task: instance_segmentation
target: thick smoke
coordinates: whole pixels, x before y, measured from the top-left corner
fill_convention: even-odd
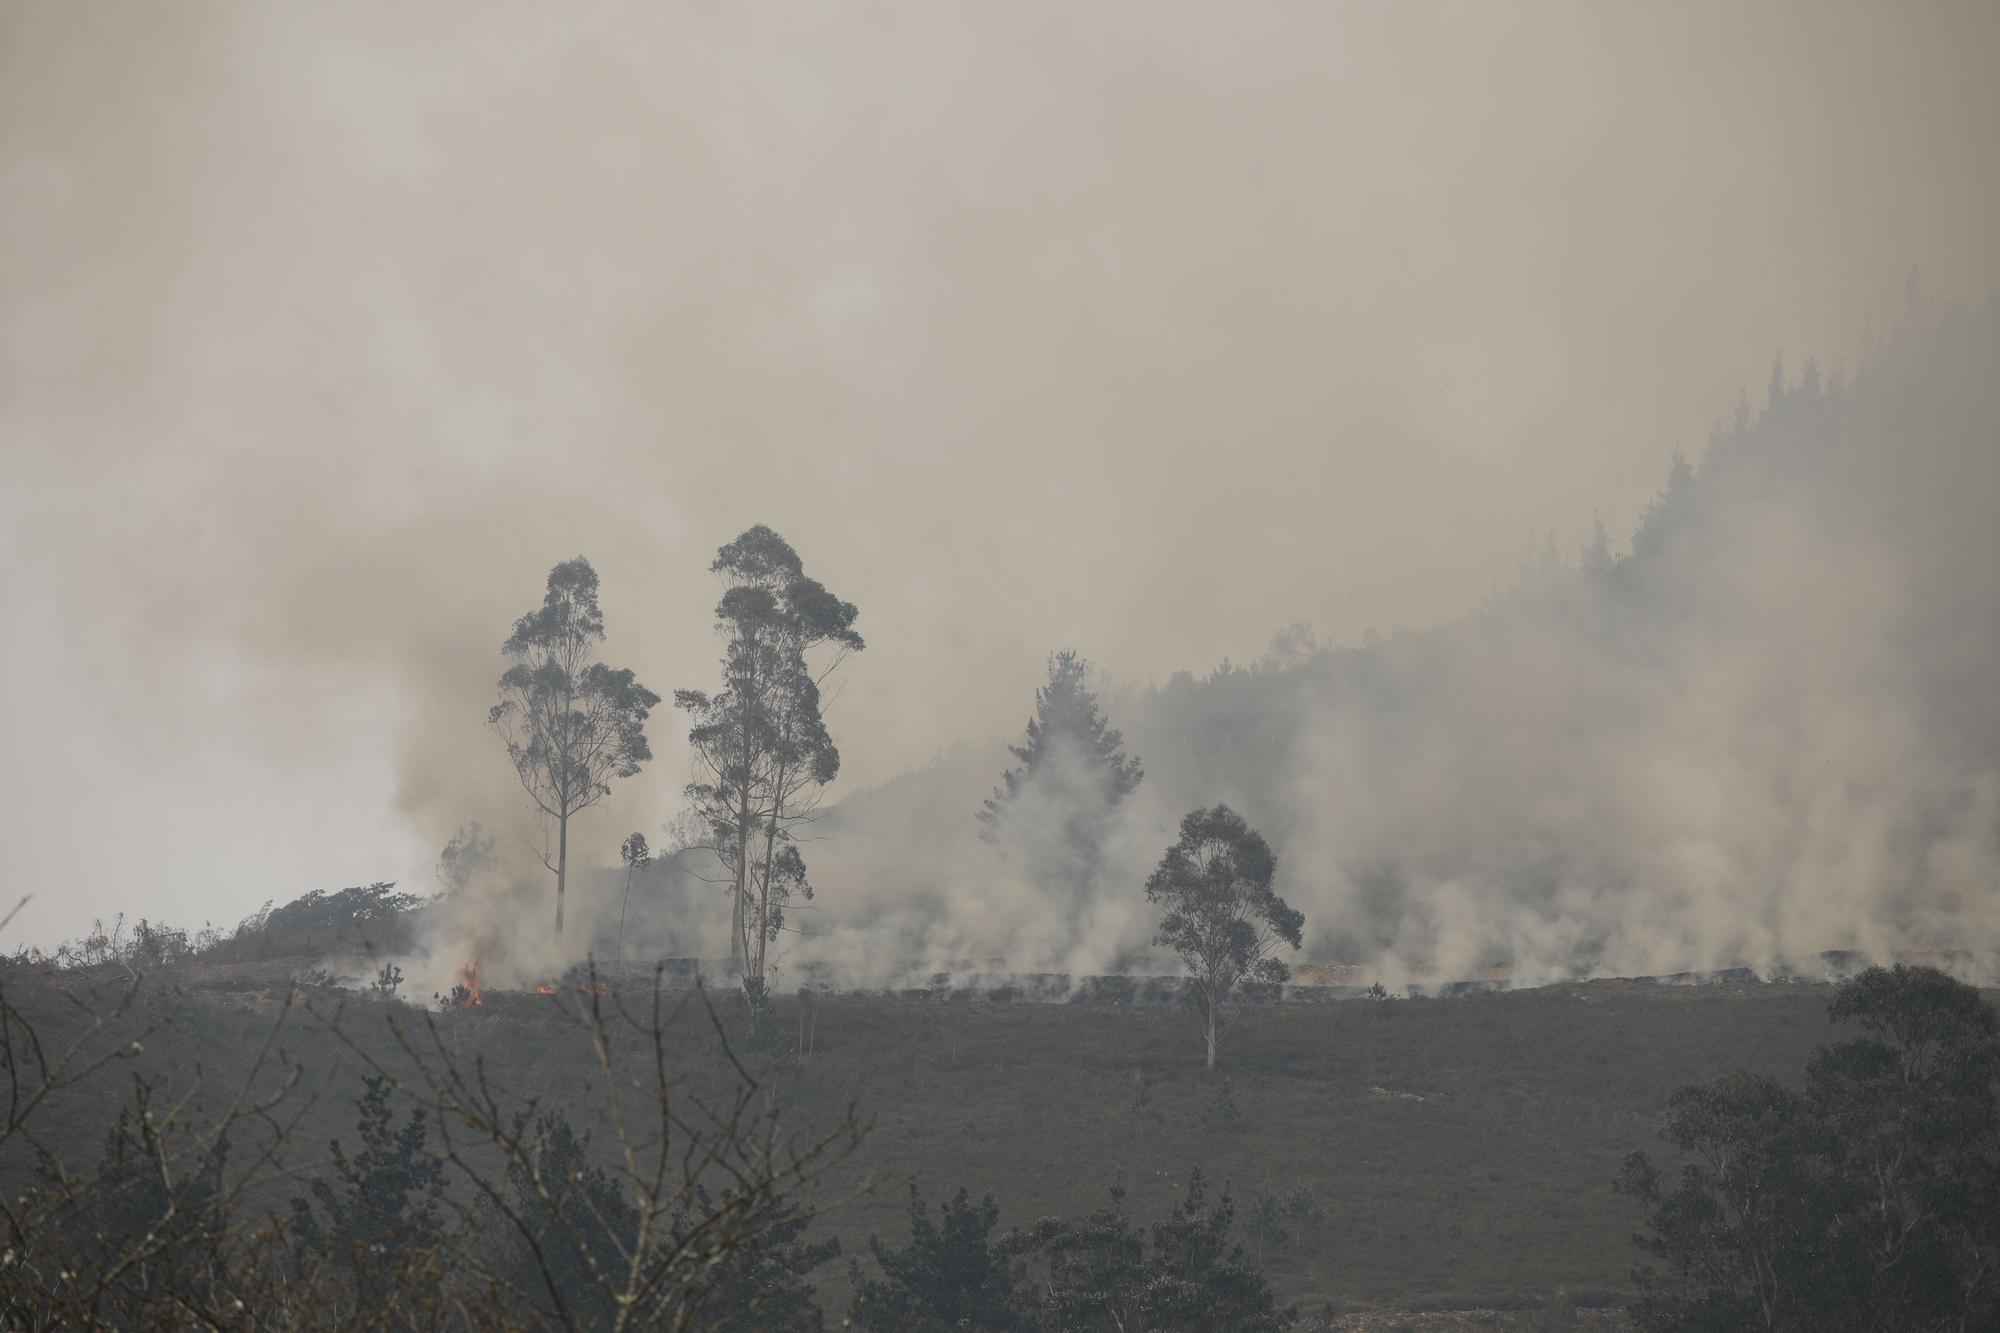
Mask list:
[[[1240,652],[1292,619],[1350,643],[1369,625],[1450,623],[1529,528],[1637,512],[1661,451],[1779,346],[1843,351],[1883,318],[1911,261],[1973,293],[2000,276],[1994,7],[1604,5],[1580,11],[1325,5],[960,7],[868,2],[862,16],[734,7],[574,13],[530,5],[126,6],[0,5],[0,537],[14,573],[1,596],[18,645],[0,670],[18,709],[0,814],[31,907],[16,928],[50,942],[116,910],[227,923],[269,898],[388,877],[421,891],[444,838],[477,817],[497,838],[490,902],[439,942],[446,959],[490,944],[531,976],[617,934],[611,879],[579,891],[572,942],[533,950],[551,887],[498,743],[483,727],[506,633],[556,561],[584,552],[603,575],[609,658],[658,691],[715,683],[708,559],[749,522],[771,523],[860,608],[870,644],[829,715],[844,752],[840,815],[809,852],[822,893],[788,957],[1008,957],[1087,969],[1142,952],[1150,931],[1135,888],[1186,807],[1228,798],[1277,841],[1319,954],[1563,953],[1670,939],[1546,903],[1741,893],[1736,874],[1863,885],[1873,872],[1793,829],[1792,811],[1882,826],[1870,845],[1931,892],[1982,873],[1978,746],[1952,732],[1991,692],[1941,645],[1991,637],[1923,581],[1811,507],[1732,547],[1782,590],[1790,560],[1854,603],[1788,605],[1763,628],[1802,642],[1779,667],[1723,617],[1765,615],[1751,591],[1654,580],[1709,609],[1591,636],[1588,608],[1491,616],[1297,666],[1106,695],[1150,775],[1113,830],[1102,894],[1081,905],[992,861],[973,824],[1048,649],[1073,644],[1129,683]],[[671,819],[688,769],[675,717],[659,714],[649,768],[584,818],[578,858],[610,866],[620,837]],[[648,896],[646,948],[714,956],[716,896],[682,865]],[[1800,734],[1779,770],[1756,738],[1769,692]],[[1850,888],[1855,937],[1879,927],[1884,889]],[[1806,788],[1866,759],[1885,788]],[[1820,930],[1762,913],[1773,949]],[[1924,675],[1872,690],[1882,653]],[[1905,546],[1925,525],[1909,515],[1876,535]],[[1843,427],[1904,449],[1889,421]],[[965,736],[921,778],[895,778]],[[1538,707],[1578,734],[1532,730]]]
[[[939,970],[1042,971],[1087,975],[1120,970],[1144,959],[1152,912],[1136,887],[1171,836],[1175,820],[1149,794],[1147,783],[1115,804],[1104,796],[1101,772],[1058,742],[1010,804],[1003,827],[993,843],[982,841],[974,814],[1010,759],[1004,747],[961,745],[925,769],[844,802],[828,819],[826,840],[807,851],[827,891],[823,921],[807,921],[795,950],[802,959],[829,962],[840,974],[869,982]],[[1078,830],[1096,829],[1095,856],[1079,857]]]
[[[1623,559],[1599,550],[1574,563],[1544,549],[1478,612],[1440,628],[1289,663],[1277,658],[1114,698],[1113,717],[1149,763],[1145,799],[1120,815],[1101,898],[1065,903],[976,844],[968,813],[992,754],[962,754],[848,805],[828,853],[846,922],[830,934],[849,956],[886,956],[850,938],[875,929],[905,952],[940,958],[1001,951],[1020,969],[1101,966],[1143,957],[1150,926],[1136,887],[1181,809],[1226,799],[1264,826],[1282,857],[1281,891],[1308,914],[1308,957],[1369,965],[1387,979],[1471,977],[1498,968],[1524,981],[1594,972],[1650,974],[1734,966],[1811,968],[1826,950],[1880,959],[1922,951],[1986,980],[2000,957],[2000,716],[1991,682],[2000,630],[2000,306],[1992,302],[1871,357],[1854,384],[1826,386],[1815,365],[1715,437],[1696,471],[1677,464]]]

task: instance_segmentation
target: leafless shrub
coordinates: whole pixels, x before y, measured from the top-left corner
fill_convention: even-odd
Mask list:
[[[0,1180],[29,1182],[0,1192],[0,1328],[636,1328],[763,1327],[763,1306],[786,1295],[768,1274],[808,1248],[795,1238],[834,1199],[821,1197],[828,1172],[853,1155],[867,1131],[851,1106],[835,1126],[810,1131],[789,1125],[771,1091],[737,1058],[705,993],[670,995],[657,972],[648,1002],[635,1006],[596,983],[558,1001],[596,1076],[566,1109],[496,1087],[480,1057],[467,1057],[454,1030],[468,1016],[389,1003],[329,1001],[295,989],[281,1004],[247,1072],[222,1096],[201,1073],[174,1083],[138,1072],[146,1043],[174,1011],[141,1004],[143,973],[105,993],[51,975],[0,977],[0,1065],[8,1080],[0,1133]],[[396,1246],[335,1240],[306,1224],[313,1210],[301,1199],[288,1217],[278,1203],[316,1181],[359,1179],[342,1155],[301,1157],[297,1128],[308,1106],[300,1065],[281,1054],[280,1034],[304,1020],[322,1025],[372,1076],[419,1109],[448,1173],[441,1225],[401,1229]],[[42,1124],[115,1087],[121,1067],[132,1072],[129,1103],[112,1119],[96,1164],[63,1161]],[[723,1091],[696,1089],[674,1066],[666,1036],[678,1019],[705,1020],[730,1072]],[[593,1112],[609,1140],[593,1165],[565,1116]],[[389,1045],[361,1040],[364,1023],[387,1023]],[[361,1213],[379,1205],[359,1187],[350,1192]],[[38,988],[35,1006],[18,1003],[23,988]],[[49,1021],[48,1004],[64,1005],[62,1022]]]

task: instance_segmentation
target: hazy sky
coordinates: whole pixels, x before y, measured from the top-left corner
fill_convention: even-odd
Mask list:
[[[1253,656],[1281,623],[1309,619],[1326,641],[1447,618],[1473,603],[1548,528],[1573,550],[1597,511],[1624,538],[1678,442],[1694,449],[1779,353],[1838,362],[1895,322],[1911,264],[1935,299],[1983,295],[2000,277],[2000,8],[1990,4],[897,4],[731,6],[56,4],[0,2],[0,531],[8,561],[0,683],[14,702],[0,791],[11,891],[37,895],[15,935],[48,942],[110,912],[231,922],[267,898],[383,877],[421,882],[444,834],[465,817],[507,827],[511,776],[483,721],[505,634],[555,561],[584,552],[603,576],[612,657],[662,693],[714,677],[712,550],[753,521],[775,525],[861,614],[868,641],[833,715],[853,784],[881,780],[953,741],[1018,729],[1047,649],[1073,645],[1127,680]],[[586,848],[667,817],[688,770],[679,717],[658,713],[655,764],[585,831]]]

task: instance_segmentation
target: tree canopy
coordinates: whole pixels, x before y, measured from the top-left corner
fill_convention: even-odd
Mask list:
[[[794,896],[809,898],[812,890],[795,832],[815,813],[819,792],[839,774],[840,755],[823,719],[821,684],[846,657],[866,646],[853,626],[859,612],[807,575],[797,553],[775,530],[757,524],[720,549],[710,568],[725,584],[716,612],[724,646],[721,691],[677,690],[674,705],[689,714],[697,774],[685,791],[721,863],[731,896],[732,960],[754,1002],[762,997],[768,946],[783,929],[785,907]]]
[[[502,650],[512,662],[499,681],[499,699],[489,712],[489,725],[502,737],[519,781],[555,842],[553,850],[545,844],[542,858],[556,879],[556,933],[563,929],[570,818],[609,795],[611,779],[632,777],[651,755],[643,726],[660,697],[637,682],[631,670],[612,668],[592,658],[604,637],[604,619],[598,604],[598,576],[587,560],[580,556],[555,566],[548,575],[544,605],[518,619]]]
[[[1271,952],[1281,942],[1296,948],[1302,943],[1303,914],[1289,907],[1271,888],[1278,861],[1265,840],[1228,806],[1220,805],[1191,812],[1181,822],[1180,835],[1145,884],[1146,898],[1165,909],[1154,942],[1173,951],[1190,970],[1189,992],[1205,1029],[1208,1068],[1215,1066],[1221,1006],[1245,979],[1276,983],[1286,980],[1290,969]]]
[[[1047,683],[1035,691],[1035,708],[1022,743],[1009,748],[1019,765],[1003,772],[1002,782],[977,812],[983,840],[1003,846],[1021,858],[1029,875],[1038,881],[1065,885],[1080,894],[1088,890],[1098,871],[1105,826],[1118,805],[1140,785],[1144,775],[1138,758],[1124,754],[1122,733],[1109,725],[1088,682],[1090,663],[1072,650],[1049,656]]]
[[[1994,1088],[2000,1076],[2000,1020],[1973,988],[1929,967],[1871,968],[1840,987],[1828,1009],[1834,1021],[1856,1023],[1866,1035],[1821,1047],[1808,1062],[1803,1092],[1766,1076],[1740,1073],[1678,1090],[1669,1101],[1662,1137],[1687,1163],[1676,1178],[1665,1175],[1644,1152],[1627,1159],[1617,1184],[1645,1209],[1646,1230],[1636,1242],[1657,1263],[1637,1273],[1644,1294],[1634,1311],[1643,1327],[1656,1330],[1989,1329],[2000,1327],[2000,1121]]]
[[[1017,1267],[991,1241],[999,1216],[999,1207],[990,1195],[974,1204],[964,1186],[939,1206],[934,1221],[915,1182],[909,1187],[910,1244],[898,1251],[871,1236],[870,1249],[883,1277],[864,1281],[856,1265],[850,1324],[855,1328],[883,1333],[914,1333],[931,1330],[976,1330],[993,1333],[1033,1328],[1023,1292],[1017,1289]]]

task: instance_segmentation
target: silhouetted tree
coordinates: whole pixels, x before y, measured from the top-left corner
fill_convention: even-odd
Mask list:
[[[1159,1333],[1275,1333],[1294,1324],[1294,1312],[1278,1308],[1262,1273],[1244,1263],[1240,1249],[1229,1242],[1235,1210],[1227,1191],[1215,1207],[1205,1207],[1201,1171],[1192,1172],[1186,1196],[1166,1220],[1151,1227],[1151,1248],[1117,1207],[1100,1209],[1078,1223],[1050,1219],[1008,1237],[1006,1250],[1039,1262],[1037,1323],[1049,1333],[1110,1333],[1114,1330],[1144,1329]]]
[[[355,1102],[361,1150],[350,1157],[337,1139],[331,1145],[330,1176],[315,1176],[308,1188],[309,1199],[296,1196],[291,1203],[294,1235],[305,1248],[322,1253],[351,1270],[363,1300],[387,1300],[406,1279],[413,1256],[437,1243],[442,1232],[443,1159],[427,1150],[426,1112],[415,1106],[399,1130],[390,1110],[391,1089],[386,1077],[364,1076],[364,1094]]]
[[[1657,1328],[1804,1328],[1817,1326],[1823,1279],[1830,1275],[1835,1207],[1825,1188],[1830,1183],[1815,1167],[1817,1129],[1805,1100],[1770,1077],[1739,1072],[1707,1084],[1681,1088],[1669,1099],[1664,1139],[1692,1159],[1675,1186],[1665,1184],[1645,1154],[1634,1154],[1620,1171],[1619,1188],[1646,1204],[1651,1235],[1638,1241],[1645,1252],[1667,1262],[1667,1274],[1648,1272],[1639,1279],[1648,1293],[1638,1307],[1643,1324]]]
[[[625,879],[619,927],[619,939],[622,952],[630,894],[634,877],[649,868],[653,858],[643,833],[634,831],[622,842],[620,848],[621,860],[625,868]]]
[[[1818,1049],[1809,1062],[1804,1094],[1763,1076],[1740,1073],[1677,1091],[1670,1100],[1663,1138],[1692,1161],[1670,1183],[1643,1152],[1627,1159],[1617,1184],[1645,1206],[1647,1230],[1636,1242],[1662,1265],[1639,1272],[1643,1295],[1634,1312],[1645,1329],[1989,1329],[2000,1327],[2000,1129],[1994,1091],[2000,1072],[2000,1023],[1975,990],[1933,969],[1902,966],[1870,969],[1840,988],[1828,1009],[1834,1020],[1858,1022],[1869,1035]]]
[[[611,779],[632,777],[651,755],[643,725],[659,697],[638,683],[629,669],[615,669],[591,659],[604,637],[604,620],[598,605],[598,576],[581,555],[550,570],[543,607],[518,619],[502,651],[513,661],[499,682],[500,699],[489,712],[489,724],[502,738],[522,786],[557,841],[552,861],[545,841],[542,858],[556,880],[556,933],[562,932],[570,818],[609,795]]]
[[[622,1273],[639,1231],[640,1217],[613,1175],[588,1160],[588,1136],[576,1133],[563,1113],[537,1116],[527,1151],[510,1164],[507,1174],[514,1234],[508,1276],[513,1288],[531,1295],[568,1327],[609,1327],[617,1304],[603,1277]]]
[[[716,1265],[706,1281],[690,1288],[682,1303],[688,1326],[720,1333],[814,1333],[824,1327],[824,1317],[807,1276],[842,1252],[838,1238],[806,1239],[813,1218],[793,1203],[773,1199],[748,1228],[746,1238]],[[677,1220],[676,1231],[683,1235],[694,1234],[722,1211],[705,1191],[697,1191],[696,1206]]]
[[[1671,453],[1668,472],[1663,488],[1647,506],[1633,540],[1633,554],[1638,555],[1661,550],[1686,521],[1696,482],[1695,469],[1684,451],[1677,447]]]
[[[767,968],[767,947],[783,927],[785,904],[794,896],[810,898],[811,886],[795,840],[797,826],[814,816],[819,792],[837,776],[841,756],[824,723],[820,686],[848,655],[865,647],[853,626],[858,611],[804,573],[801,557],[774,530],[759,524],[720,549],[710,569],[725,580],[716,626],[724,638],[723,689],[714,695],[692,690],[676,691],[675,704],[693,718],[690,737],[698,772],[686,793],[710,835],[712,849],[723,865],[732,901],[731,958],[757,1013],[762,1011]]]
[[[683,1256],[692,1273],[668,1289],[639,1288],[635,1307],[655,1312],[639,1322],[647,1327],[698,1328],[723,1333],[812,1333],[824,1324],[806,1275],[840,1253],[838,1240],[810,1241],[803,1238],[812,1218],[796,1202],[776,1193],[715,1197],[698,1184],[670,1215],[656,1220],[649,1244],[664,1253]],[[570,1327],[611,1327],[618,1307],[617,1293],[646,1223],[617,1174],[589,1161],[589,1143],[560,1112],[537,1119],[526,1153],[509,1171],[514,1239],[508,1281]],[[739,1233],[731,1245],[698,1262],[725,1218]]]
[[[990,1194],[975,1205],[964,1187],[939,1207],[934,1221],[915,1184],[910,1185],[910,1244],[894,1251],[872,1236],[869,1247],[884,1277],[863,1282],[857,1265],[854,1278],[856,1291],[849,1319],[853,1327],[875,1333],[992,1333],[1033,1327],[1020,1307],[1024,1296],[1016,1290],[1017,1267],[990,1242],[1000,1212]]]
[[[1833,1167],[1859,1201],[1850,1226],[1863,1251],[1871,1304],[1894,1326],[1905,1328],[2000,1326],[2000,1104],[1994,1093],[2000,1074],[2000,1019],[1975,989],[1933,968],[1900,966],[1867,970],[1839,989],[1828,1010],[1833,1021],[1855,1023],[1868,1035],[1821,1048],[1807,1064],[1807,1090],[1819,1121],[1828,1127],[1837,1155]]]
[[[1599,515],[1594,514],[1592,535],[1581,554],[1581,569],[1587,575],[1602,575],[1609,572],[1616,562],[1608,530]]]
[[[486,833],[479,821],[474,820],[456,831],[441,850],[435,873],[446,895],[462,893],[476,876],[492,864],[494,843],[492,836]]]
[[[1010,844],[1027,855],[1034,878],[1062,883],[1080,894],[1089,888],[1099,863],[1105,823],[1122,800],[1138,787],[1144,776],[1138,759],[1122,753],[1123,735],[1101,716],[1097,697],[1087,684],[1090,663],[1071,650],[1049,656],[1047,683],[1035,692],[1035,714],[1028,720],[1024,743],[1009,748],[1019,765],[1003,773],[1002,784],[977,812],[984,841]]]
[[[1180,825],[1180,836],[1145,883],[1147,899],[1165,909],[1154,943],[1172,950],[1190,970],[1189,995],[1201,1018],[1206,1038],[1207,1068],[1215,1068],[1221,1006],[1245,979],[1279,984],[1290,975],[1285,963],[1269,955],[1279,942],[1301,946],[1303,914],[1291,908],[1271,890],[1277,862],[1266,841],[1226,804],[1188,813]]]

